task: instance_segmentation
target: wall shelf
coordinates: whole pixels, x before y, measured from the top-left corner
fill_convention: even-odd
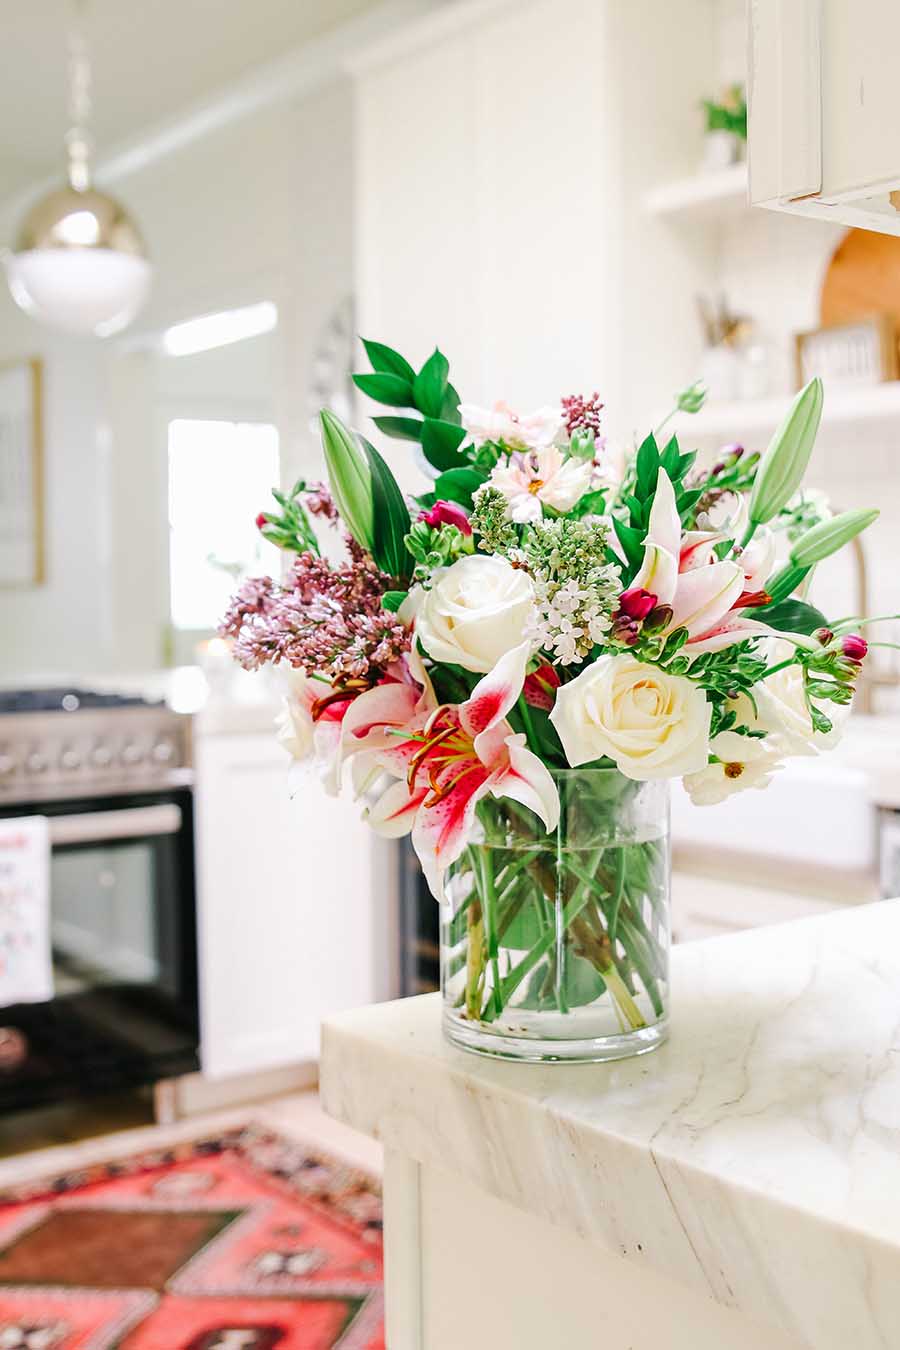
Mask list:
[[[688,177],[661,185],[645,195],[644,206],[649,213],[656,215],[714,219],[749,209],[748,196],[748,173],[746,163],[739,163],[723,169],[700,172]]]
[[[772,434],[790,405],[790,395],[754,401],[711,403],[694,416],[680,415],[677,421],[677,434],[686,441],[693,438],[704,441],[719,436],[726,440],[736,440],[756,434]],[[862,422],[900,422],[900,379],[854,389],[826,389],[822,419],[822,428]]]

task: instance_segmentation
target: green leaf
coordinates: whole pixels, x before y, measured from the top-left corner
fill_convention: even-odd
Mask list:
[[[402,493],[391,471],[376,449],[365,438],[360,438],[368,463],[371,477],[373,513],[373,532],[372,555],[379,568],[393,578],[406,579],[410,571],[410,556],[403,541],[410,527],[410,513]]]
[[[487,480],[488,475],[477,469],[470,467],[459,467],[442,473],[434,483],[435,498],[453,501],[471,509],[473,495]]]
[[[788,599],[772,605],[744,611],[750,617],[757,618],[778,631],[791,632],[808,635],[821,628],[827,628],[827,620],[824,614],[815,607],[803,601]]]
[[[680,467],[681,457],[677,439],[673,436],[666,445],[660,457],[660,463],[673,482],[681,476]]]
[[[409,362],[400,354],[393,349],[383,344],[365,339],[361,340],[374,372],[393,374],[400,377],[411,386],[415,378],[415,371]]]
[[[399,376],[391,373],[375,373],[373,374],[354,374],[352,378],[355,385],[366,395],[376,401],[390,406],[403,407],[414,407],[413,385]]]
[[[642,499],[646,499],[654,493],[657,481],[660,459],[655,437],[651,434],[644,441],[638,449],[635,465],[639,494]]]
[[[642,532],[627,525],[617,517],[613,517],[613,526],[618,539],[626,556],[628,563],[634,568],[639,567],[643,558],[643,536]]]
[[[417,442],[421,440],[423,424],[422,419],[389,415],[374,417],[372,420],[375,426],[385,435],[398,439],[403,439]]]
[[[440,415],[442,419],[457,425],[461,425],[461,417],[459,411],[460,397],[453,385],[448,383],[446,389]]]
[[[382,607],[390,612],[395,613],[398,611],[408,596],[408,591],[402,590],[391,590],[385,592],[382,597]]]
[[[771,596],[773,603],[778,603],[788,598],[804,580],[809,572],[810,568],[798,566],[788,562],[766,585],[767,593]]]
[[[412,388],[413,404],[427,417],[440,419],[443,415],[444,400],[448,392],[449,365],[445,356],[436,348],[415,377]]]
[[[442,472],[453,468],[466,467],[468,460],[458,452],[458,448],[466,436],[465,430],[460,426],[438,419],[426,418],[422,425],[421,443],[424,455],[432,466]]]

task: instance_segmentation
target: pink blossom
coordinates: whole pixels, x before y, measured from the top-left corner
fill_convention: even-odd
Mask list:
[[[868,642],[859,634],[848,634],[842,639],[841,648],[843,655],[854,662],[862,662],[866,657],[868,650]]]
[[[526,703],[534,707],[547,711],[551,710],[555,702],[556,690],[560,687],[561,681],[559,674],[553,666],[548,663],[544,663],[534,672],[526,677],[523,688],[523,693]]]
[[[581,395],[572,395],[564,397],[561,402],[567,433],[571,436],[575,430],[591,430],[598,438],[600,433],[600,413],[604,406],[600,399],[598,391],[594,391],[587,399]]]
[[[658,597],[644,589],[634,587],[622,593],[619,600],[619,611],[630,619],[641,621],[655,608],[658,602]]]
[[[444,500],[438,500],[429,510],[420,512],[419,520],[423,521],[433,528],[437,528],[443,524],[454,525],[466,536],[472,535],[472,528],[464,508],[456,503]]]

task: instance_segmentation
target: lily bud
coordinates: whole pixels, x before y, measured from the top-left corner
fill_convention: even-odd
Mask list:
[[[866,657],[868,650],[868,642],[859,634],[849,634],[842,639],[841,648],[843,655],[854,662],[862,662]]]
[[[437,528],[444,524],[455,525],[463,535],[468,536],[472,534],[472,528],[468,516],[462,506],[456,503],[440,499],[429,510],[420,512],[419,519],[426,522],[430,527]]]
[[[809,461],[821,417],[823,394],[822,382],[817,376],[796,396],[784,420],[772,439],[759,465],[749,505],[749,518],[752,526],[766,523],[779,513],[799,487]]]
[[[877,509],[844,512],[811,528],[794,544],[790,554],[791,561],[799,566],[809,567],[838,551],[869,526],[880,515]]]
[[[371,475],[368,464],[353,435],[331,411],[324,409],[319,414],[323,448],[331,491],[340,516],[355,541],[371,554],[374,546],[374,514]]]
[[[674,612],[671,605],[656,605],[645,618],[643,625],[643,630],[647,635],[652,635],[665,629],[670,625]]]

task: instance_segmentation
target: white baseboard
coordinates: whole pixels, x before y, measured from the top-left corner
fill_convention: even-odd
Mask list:
[[[177,1115],[180,1119],[285,1094],[314,1088],[318,1081],[318,1062],[310,1061],[295,1066],[233,1076],[213,1081],[199,1073],[184,1076],[175,1082]]]

